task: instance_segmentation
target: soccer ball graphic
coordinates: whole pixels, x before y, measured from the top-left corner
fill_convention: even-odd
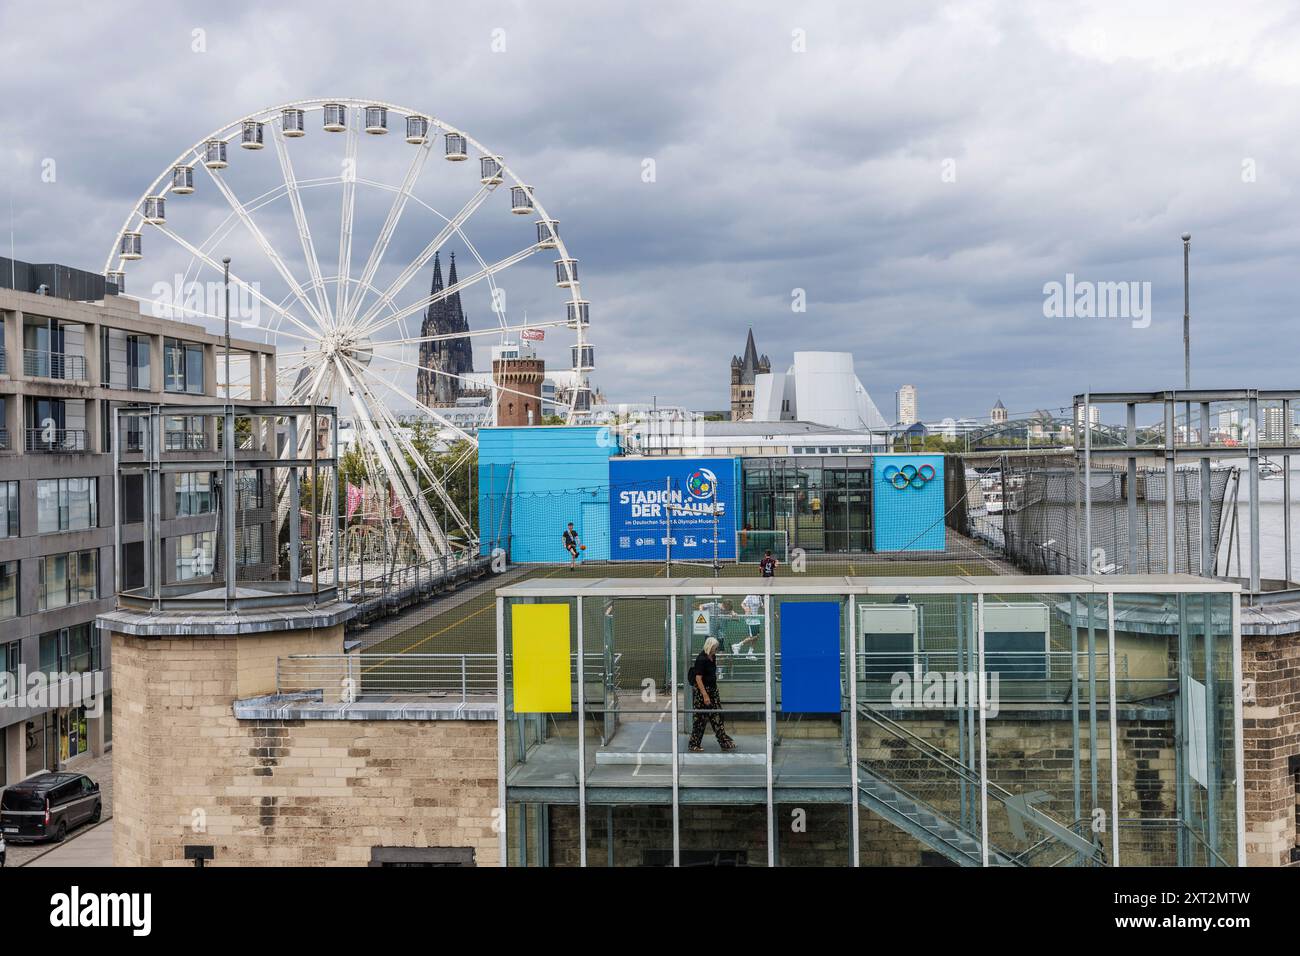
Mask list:
[[[687,489],[691,496],[697,499],[707,500],[712,498],[717,484],[716,476],[712,471],[706,468],[700,468],[691,473],[687,481]]]

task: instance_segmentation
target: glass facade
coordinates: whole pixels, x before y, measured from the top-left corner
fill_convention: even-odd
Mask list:
[[[862,552],[871,549],[871,459],[863,456],[818,456],[802,455],[797,458],[746,458],[742,460],[743,490],[742,528],[760,532],[777,532],[779,550],[799,548],[812,552]],[[741,561],[757,560],[771,539],[761,533],[750,538],[742,530]]]
[[[166,391],[193,394],[205,394],[204,362],[204,349],[201,344],[189,343],[168,337],[164,342],[164,387]]]
[[[40,534],[63,531],[87,529],[97,527],[97,497],[98,487],[96,478],[43,479],[37,482],[37,529]]]
[[[206,472],[187,472],[175,474],[175,516],[180,517],[208,514],[213,510],[212,475]]]
[[[504,708],[498,730],[507,774],[500,784],[508,815],[503,861],[511,865],[729,865],[1230,866],[1244,861],[1244,840],[1239,823],[1241,726],[1236,667],[1238,596],[1232,587],[1194,578],[1133,579],[991,578],[980,587],[960,578],[807,578],[794,582],[611,579],[582,586],[538,579],[498,591]]]
[[[20,609],[18,597],[19,589],[19,563],[16,559],[11,561],[0,563],[0,620],[8,619],[19,615]]]
[[[177,544],[175,568],[175,581],[183,581],[205,576],[212,573],[215,553],[215,533],[211,531],[182,535],[177,538]]]
[[[38,559],[38,611],[45,611],[95,600],[98,596],[98,584],[97,551],[89,549],[63,554],[49,555]]]
[[[0,538],[18,537],[20,533],[19,520],[19,481],[5,481],[0,483]]]

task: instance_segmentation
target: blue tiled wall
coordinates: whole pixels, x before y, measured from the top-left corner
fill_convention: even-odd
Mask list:
[[[945,549],[946,533],[944,518],[945,499],[944,490],[944,457],[940,455],[889,454],[876,456],[872,462],[873,532],[875,551],[941,551]],[[885,474],[891,467],[900,469],[907,465],[918,467],[928,465],[934,468],[935,476],[920,487],[895,488]]]
[[[584,558],[608,560],[609,458],[618,453],[617,441],[607,429],[596,426],[534,426],[510,428],[484,428],[478,432],[479,530],[483,553],[488,553],[499,536],[510,535],[511,559],[516,563],[568,561],[561,539],[566,524],[571,520],[587,548]]]

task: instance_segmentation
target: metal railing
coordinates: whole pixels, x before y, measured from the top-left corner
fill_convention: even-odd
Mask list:
[[[0,428],[0,451],[7,451],[11,450],[11,439],[9,431],[7,428]]]
[[[164,450],[169,451],[204,450],[208,449],[208,437],[206,432],[202,430],[177,430],[164,430]]]
[[[87,380],[87,368],[85,355],[73,355],[43,350],[24,349],[24,374],[31,377],[78,381]]]
[[[399,565],[381,555],[369,556],[360,561],[348,542],[341,556],[342,568],[338,582],[340,599],[358,604],[408,595],[413,598],[438,590],[485,571],[492,561],[491,555],[481,555],[478,548],[469,548],[439,558],[413,564]],[[375,565],[382,567],[382,573],[374,574]]]
[[[353,702],[364,699],[417,698],[488,702],[497,700],[497,658],[495,653],[358,653],[331,655],[292,655],[277,659],[276,687],[279,694],[321,693],[326,702]],[[587,683],[603,683],[606,678],[606,662],[603,652],[586,652],[584,656],[583,674]],[[577,680],[577,654],[570,653],[570,677]],[[620,655],[615,655],[614,668],[617,673]],[[507,655],[506,668],[512,665]]]
[[[954,803],[960,792],[959,783],[965,782],[973,793],[979,792],[981,780],[977,770],[868,705],[859,704],[858,715],[885,733],[886,737],[880,749],[868,749],[860,758],[863,768],[897,786],[907,794],[942,810],[956,810]],[[1084,865],[1106,863],[1104,850],[1007,789],[991,781],[985,781],[987,795],[1039,830],[1033,849],[1044,839],[1055,843],[1062,849],[1072,850],[1077,861]],[[997,851],[1013,862],[1017,859],[1013,854]]]
[[[7,349],[0,347],[0,374],[7,374],[8,370]]]
[[[84,429],[62,429],[26,428],[25,450],[29,452],[64,453],[87,452],[89,448],[88,431]]]

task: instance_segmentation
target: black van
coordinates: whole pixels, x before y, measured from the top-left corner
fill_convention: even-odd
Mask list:
[[[99,785],[84,774],[67,772],[47,772],[9,786],[0,798],[0,833],[10,842],[47,840],[62,841],[69,830],[85,822],[97,823],[103,811]]]

